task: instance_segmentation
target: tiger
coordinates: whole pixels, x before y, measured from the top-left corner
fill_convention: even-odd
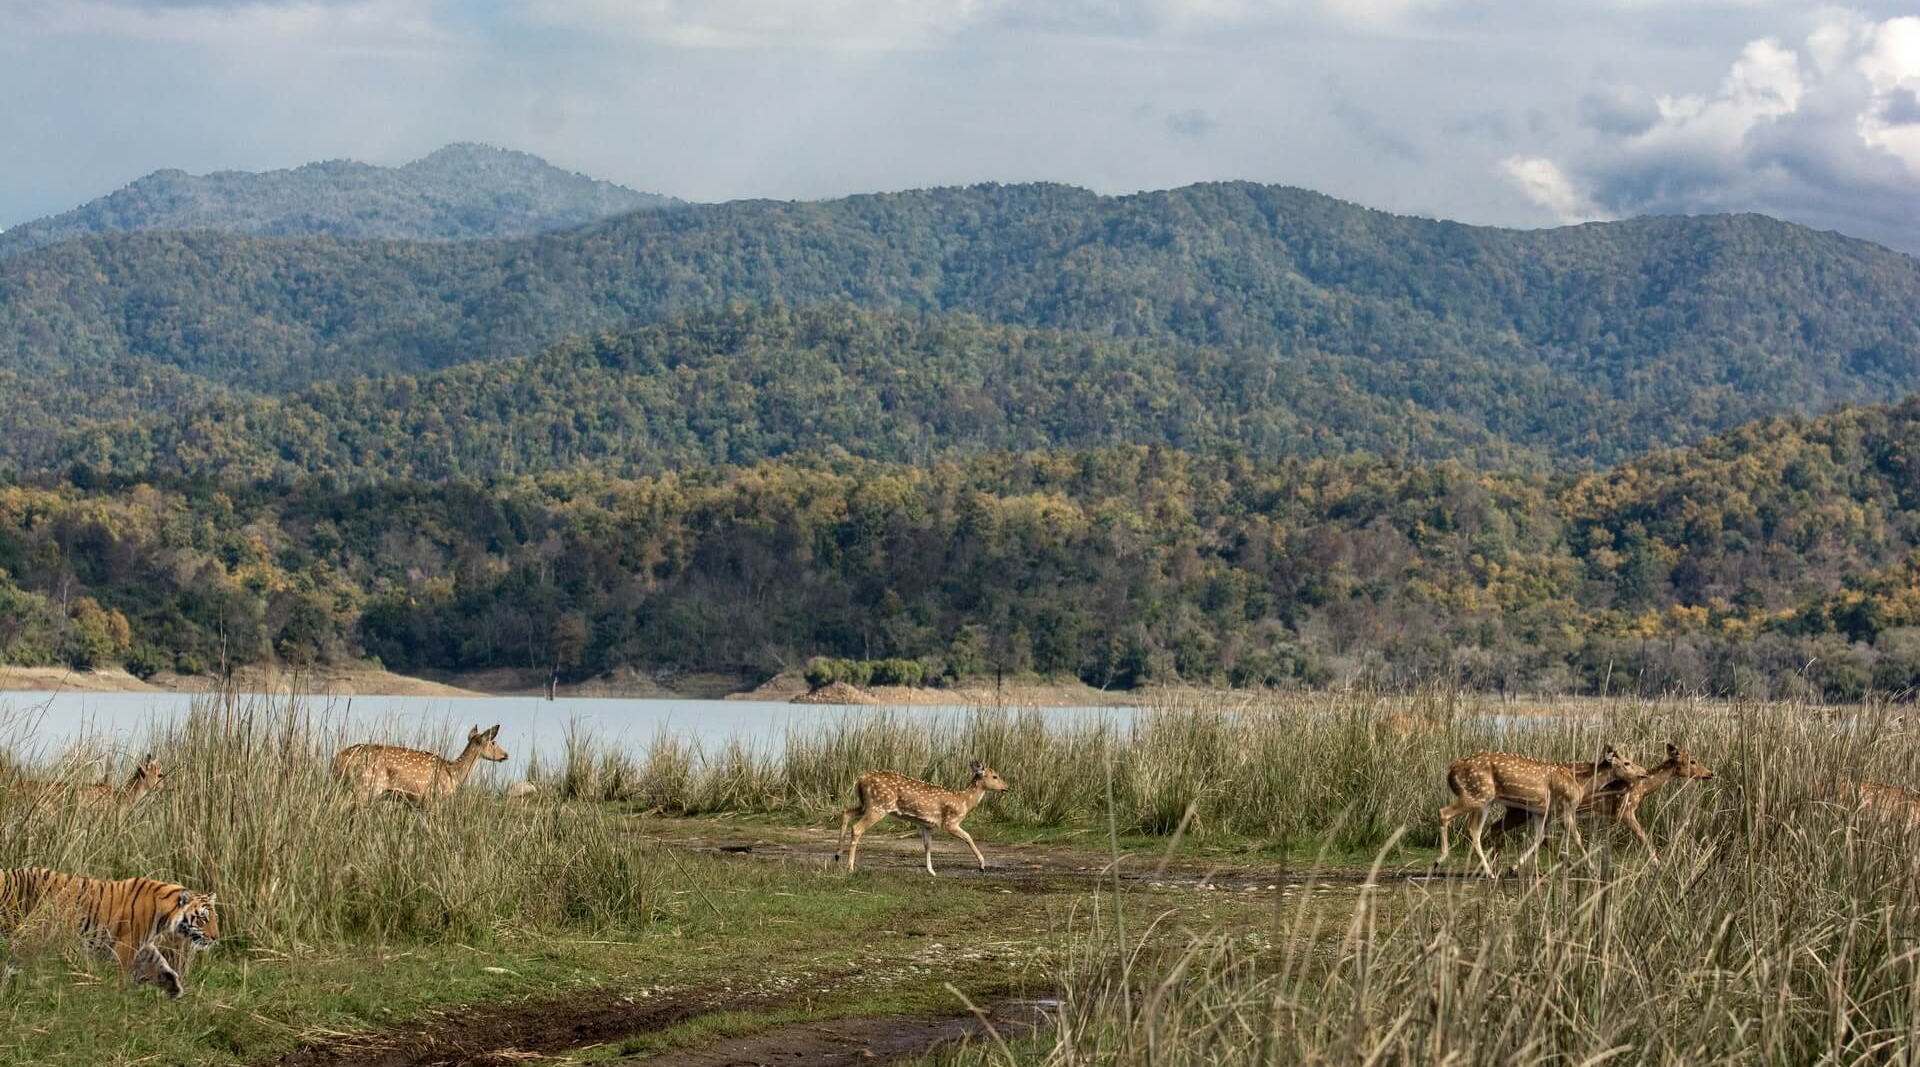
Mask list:
[[[0,870],[0,931],[14,932],[33,918],[46,918],[71,927],[103,949],[110,949],[129,984],[155,983],[173,999],[185,992],[181,976],[194,953],[212,947],[219,937],[215,894],[197,892],[180,885],[143,877],[115,880],[91,878],[35,867]]]

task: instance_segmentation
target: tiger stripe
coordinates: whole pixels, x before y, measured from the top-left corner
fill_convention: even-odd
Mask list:
[[[0,929],[14,930],[33,916],[51,913],[89,939],[108,942],[123,975],[132,983],[154,982],[175,998],[183,992],[181,979],[166,957],[163,948],[184,946],[181,968],[194,951],[212,946],[219,936],[214,893],[201,894],[178,884],[148,878],[100,879],[35,867],[0,870]]]

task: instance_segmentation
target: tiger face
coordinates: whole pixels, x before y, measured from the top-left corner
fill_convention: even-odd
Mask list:
[[[196,950],[212,947],[219,937],[215,893],[200,894],[182,888],[178,894],[178,907],[168,924],[168,931],[186,939]]]

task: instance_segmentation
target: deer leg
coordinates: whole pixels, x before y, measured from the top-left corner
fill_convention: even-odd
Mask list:
[[[980,870],[984,871],[987,865],[983,855],[974,840],[960,825],[958,820],[947,822],[943,827],[947,832],[965,842],[973,852],[976,857]]]
[[[1630,807],[1623,807],[1620,816],[1620,821],[1624,822],[1639,841],[1648,851],[1651,863],[1657,865],[1659,861],[1658,853],[1638,819],[1636,811]]]
[[[1536,818],[1534,840],[1516,861],[1515,866],[1516,871],[1527,863],[1537,852],[1543,844],[1545,835],[1547,822],[1550,817],[1549,812],[1542,811],[1537,817],[1530,815],[1530,818]]]
[[[853,823],[847,854],[847,868],[850,872],[854,870],[859,842],[861,838],[868,829],[886,816],[886,812],[877,808],[865,812]]]
[[[1475,855],[1480,859],[1484,871],[1491,880],[1498,880],[1495,872],[1485,851],[1482,841],[1482,833],[1488,817],[1488,806],[1482,806],[1476,812],[1470,826],[1470,841]]]
[[[1585,849],[1583,840],[1578,827],[1577,803],[1571,802],[1563,802],[1561,809],[1562,819],[1564,825],[1573,842],[1575,853],[1584,853]]]
[[[926,870],[930,876],[936,876],[932,863],[932,827],[923,823],[920,828]]]
[[[1456,798],[1456,800],[1440,809],[1439,815],[1440,825],[1440,851],[1433,863],[1436,867],[1444,863],[1450,852],[1448,829],[1451,821],[1461,815],[1470,813],[1476,810],[1474,805],[1463,798]]]
[[[836,863],[842,858],[846,849],[846,840],[851,821],[862,812],[863,808],[858,806],[844,810],[839,832],[836,839],[836,851],[834,858]]]

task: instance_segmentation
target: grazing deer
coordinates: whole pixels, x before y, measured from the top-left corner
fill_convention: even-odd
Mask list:
[[[932,831],[936,827],[965,842],[972,850],[982,871],[987,864],[973,838],[961,826],[961,821],[990,792],[1005,792],[1011,785],[993,770],[977,760],[970,764],[972,777],[967,790],[951,790],[890,771],[867,772],[857,780],[858,804],[844,811],[840,835],[845,840],[851,823],[851,839],[846,849],[847,870],[854,870],[859,842],[866,830],[890,814],[919,826],[927,872],[934,876],[931,851]]]
[[[17,782],[9,789],[16,802],[27,804],[50,804],[65,798],[87,809],[101,810],[130,807],[150,792],[161,787],[166,774],[150,752],[143,759],[123,786],[117,787],[104,783],[89,784],[76,790],[62,782]]]
[[[478,760],[505,761],[509,754],[494,742],[500,728],[497,724],[482,733],[476,726],[471,729],[465,749],[451,762],[434,753],[404,747],[367,743],[354,745],[340,751],[332,761],[335,777],[352,785],[359,800],[367,802],[389,793],[403,797],[424,813],[436,801],[450,796],[466,781]]]
[[[1588,792],[1578,806],[1578,813],[1603,817],[1610,821],[1624,824],[1648,851],[1651,862],[1658,864],[1657,851],[1637,817],[1637,809],[1644,800],[1673,779],[1713,779],[1713,772],[1689,753],[1669,742],[1666,747],[1667,759],[1648,771],[1646,777],[1629,785],[1608,782]],[[1523,808],[1508,807],[1500,824],[1493,826],[1493,852],[1497,856],[1504,835],[1527,822],[1531,815]],[[1592,763],[1566,763],[1560,765],[1576,775],[1593,775]]]
[[[1455,799],[1440,810],[1441,851],[1433,864],[1438,867],[1449,855],[1448,824],[1458,816],[1471,813],[1470,841],[1489,878],[1497,878],[1480,839],[1491,803],[1497,802],[1538,815],[1536,838],[1516,862],[1516,868],[1525,864],[1543,844],[1548,818],[1558,811],[1577,848],[1583,848],[1575,813],[1584,797],[1597,786],[1616,781],[1628,785],[1646,778],[1647,772],[1609,745],[1590,770],[1583,772],[1564,765],[1501,752],[1483,752],[1454,761],[1447,771],[1447,782]]]

